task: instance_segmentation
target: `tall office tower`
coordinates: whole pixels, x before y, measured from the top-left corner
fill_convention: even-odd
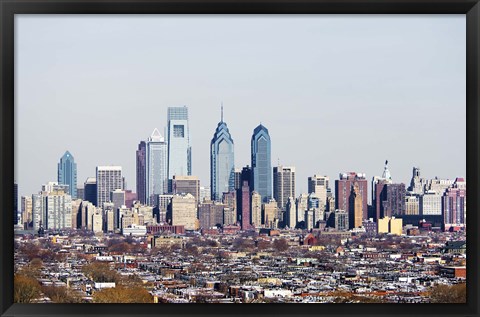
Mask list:
[[[296,201],[297,223],[306,221],[305,220],[305,212],[308,208],[308,194],[302,193],[296,200]]]
[[[83,200],[84,198],[84,188],[82,187],[77,187],[77,199],[79,199]]]
[[[240,177],[240,181],[241,185],[239,189],[242,187],[245,181],[248,182],[249,190],[251,194],[254,191],[253,186],[253,172],[252,168],[248,165],[244,167],[243,167],[241,171]]]
[[[159,213],[158,218],[158,222],[161,223],[166,223],[167,219],[166,215],[173,196],[172,194],[163,194],[158,196],[158,202],[157,202]]]
[[[92,216],[91,220],[92,226],[92,231],[96,233],[104,231],[103,230],[103,222],[104,224],[102,210],[101,208],[96,208],[96,210]]]
[[[97,207],[103,207],[103,203],[110,201],[110,193],[115,190],[119,189],[123,190],[122,167],[118,166],[97,166],[96,170],[97,192]]]
[[[405,215],[419,215],[419,209],[420,211],[419,204],[419,195],[409,192],[407,192],[405,198]]]
[[[226,124],[223,120],[223,106],[222,111],[221,121],[219,122],[211,142],[210,155],[211,167],[210,171],[211,179],[211,199],[215,201],[221,201],[223,193],[233,191],[235,186],[234,151],[234,143]]]
[[[90,230],[92,230],[92,225],[91,220],[92,216],[96,211],[96,207],[91,202],[87,201],[82,201],[81,206],[81,215],[77,220],[77,226],[80,226],[81,229]]]
[[[227,210],[225,211],[226,215],[225,217],[224,215],[224,224],[236,224],[237,222],[237,196],[236,191],[232,191],[224,193],[223,192],[222,201],[224,205],[225,203]],[[233,214],[232,218],[230,218],[231,213],[232,214]]]
[[[103,223],[104,231],[107,232],[114,232],[115,230],[120,228],[120,219],[118,211],[115,211],[114,208],[113,203],[105,203],[104,206],[103,215],[104,225]],[[116,221],[117,218],[117,223]]]
[[[69,186],[67,194],[69,194],[73,199],[77,199],[77,165],[74,160],[74,158],[69,151],[66,151],[64,155],[60,159],[58,166],[58,184],[64,184]]]
[[[253,190],[257,191],[262,197],[263,202],[268,202],[272,197],[272,179],[271,156],[271,140],[267,129],[261,124],[255,128],[251,140],[251,164],[253,172]]]
[[[355,182],[351,189],[351,193],[349,197],[349,207],[348,211],[349,219],[353,220],[349,223],[350,229],[355,228],[361,227],[362,223],[365,218],[363,207],[363,199],[362,201],[363,196],[360,190],[359,182]]]
[[[323,204],[321,203],[321,199],[317,197],[314,193],[308,194],[307,207],[309,211],[313,211],[314,215],[314,221],[315,221],[313,226],[316,227],[316,222],[321,221],[319,220],[324,220],[325,212],[325,208]]]
[[[273,199],[272,198],[269,202],[265,203],[263,203],[262,208],[263,206],[264,222],[266,228],[277,228],[279,219],[278,218],[278,207],[277,202]]]
[[[32,197],[26,196],[22,196],[21,198],[21,202],[22,222],[24,223],[24,227],[28,229],[31,225],[32,219]]]
[[[77,229],[79,225],[78,226],[78,221],[80,217],[81,213],[81,206],[82,200],[80,199],[75,199],[77,200],[72,200],[72,204],[71,202],[72,208],[72,227],[73,229]]]
[[[18,224],[19,221],[18,216],[18,184],[14,183],[14,190],[13,194],[14,198],[13,203],[14,221],[14,225]]]
[[[95,206],[97,203],[97,182],[95,177],[88,177],[85,182],[84,185],[84,200],[93,203]]]
[[[213,201],[203,201],[199,206],[199,210],[198,210],[200,226],[201,228],[206,229],[217,226],[223,226],[224,218],[224,209],[225,205],[221,203]]]
[[[241,189],[237,191],[237,198],[238,196],[237,202],[238,218],[240,222],[242,230],[246,230],[250,228],[250,217],[251,219],[250,212],[250,195],[248,182],[244,181]]]
[[[344,210],[349,214],[349,221],[351,226],[355,223],[353,217],[351,217],[350,204],[350,197],[353,192],[353,188],[355,184],[358,184],[358,191],[357,196],[360,195],[362,200],[363,208],[362,206],[363,219],[368,219],[368,209],[367,204],[368,194],[367,192],[368,182],[364,173],[359,173],[351,172],[349,173],[341,173],[339,177],[340,179],[335,181],[335,209],[339,209]]]
[[[317,175],[316,174],[312,177],[308,177],[308,192],[309,194],[313,193],[314,195],[320,199],[322,204],[325,205],[327,204],[327,193],[329,190],[329,176],[325,176]]]
[[[295,200],[293,197],[289,197],[287,202],[286,205],[286,209],[285,226],[291,229],[295,228],[297,223],[296,218],[296,205]]]
[[[145,204],[147,200],[146,199],[146,141],[141,141],[138,146],[136,153],[136,185],[137,197],[139,201],[143,204]]]
[[[180,195],[176,194],[178,195],[174,195],[171,201],[169,213],[167,213],[167,219],[170,219],[172,225],[183,225],[186,230],[194,230],[198,229],[197,209],[196,200],[194,196],[190,194]]]
[[[42,186],[42,191],[36,195],[32,195],[33,215],[33,226],[34,230],[38,230],[41,226],[45,229],[57,229],[72,228],[72,200],[70,195],[66,193],[67,191],[67,186],[60,185],[56,182],[51,182]]]
[[[420,213],[422,215],[442,215],[442,196],[438,194],[434,191],[427,191],[422,195],[421,195],[419,199]]]
[[[257,228],[261,227],[262,223],[262,204],[261,195],[254,191],[251,194],[251,222],[254,227]]]
[[[200,194],[200,202],[207,201],[211,200],[211,196],[210,187],[208,186],[200,186],[199,192]]]
[[[223,214],[224,216],[224,220],[223,224],[224,226],[231,225],[236,225],[237,223],[235,210],[229,207],[224,207]]]
[[[383,208],[382,203],[385,198],[386,192],[385,193],[386,188],[386,184],[393,184],[392,178],[390,172],[388,168],[388,160],[385,161],[384,169],[383,173],[381,177],[375,175],[372,179],[372,203],[374,214],[370,214],[369,217],[374,218],[375,221],[383,217]]]
[[[133,205],[134,201],[136,201],[138,200],[137,195],[138,194],[131,191],[133,190],[125,190],[125,205],[129,208],[131,208]]]
[[[122,206],[126,205],[126,196],[125,191],[120,189],[116,189],[110,193],[110,200],[114,218],[113,223],[114,221],[114,229],[119,229],[120,225],[120,221],[118,211]],[[106,214],[106,210],[107,210],[106,206],[110,203],[104,203],[102,207],[104,211],[104,215]]]
[[[172,190],[173,194],[177,194],[188,193],[192,194],[196,199],[196,204],[200,203],[200,181],[197,176],[184,176],[174,175],[172,181]]]
[[[413,167],[412,177],[410,185],[407,190],[416,194],[423,194],[425,190],[426,181],[425,179],[420,177],[420,168],[416,167]]]
[[[241,179],[242,173],[242,169],[239,169],[235,168],[234,171],[234,189],[236,190],[241,189],[242,183],[242,177]]]
[[[167,193],[168,191],[168,178],[167,171],[168,173],[167,163],[167,144],[156,127],[146,143],[146,204],[151,206],[155,205],[155,200],[157,195]]]
[[[279,210],[285,211],[286,205],[289,197],[295,197],[295,167],[291,166],[277,166],[273,168],[273,197],[277,202]]]
[[[329,212],[326,218],[326,226],[330,228],[334,228],[335,230],[342,231],[349,230],[348,214],[345,211],[341,210],[336,210]],[[376,234],[376,229],[375,232]]]
[[[168,146],[168,179],[172,180],[174,175],[183,176],[191,175],[191,152],[188,113],[188,108],[184,106],[182,107],[168,107],[167,112],[167,124],[168,134],[167,138]]]
[[[458,184],[464,182],[464,178],[457,178],[454,183],[451,187],[447,189],[443,196],[443,206],[444,222],[445,230],[448,230],[449,227],[457,225],[465,225],[466,201],[466,189]]]
[[[405,205],[405,201],[406,193],[405,184],[401,183],[402,184],[385,184],[385,196],[382,202],[382,206],[383,212],[381,218],[386,217],[401,216],[405,215],[406,209]]]

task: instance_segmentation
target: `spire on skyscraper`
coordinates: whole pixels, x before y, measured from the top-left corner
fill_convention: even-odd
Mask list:
[[[382,177],[382,178],[386,179],[391,180],[391,176],[390,172],[388,168],[388,160],[385,161],[384,171]]]
[[[221,122],[223,122],[223,100],[221,103]]]

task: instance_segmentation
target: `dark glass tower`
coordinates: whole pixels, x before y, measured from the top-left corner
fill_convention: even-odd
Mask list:
[[[136,152],[136,187],[138,200],[143,204],[147,203],[146,202],[146,141],[141,141]]]
[[[62,156],[58,165],[58,183],[61,184],[67,185],[69,186],[68,190],[68,194],[72,196],[72,199],[76,199],[77,195],[77,166],[74,160],[74,158],[69,151],[66,151],[64,155]]]
[[[253,190],[258,192],[261,196],[264,202],[268,202],[272,197],[272,178],[271,155],[271,140],[267,129],[261,124],[255,128],[251,140],[251,163],[253,174]]]
[[[223,120],[223,106],[221,120],[218,124],[211,142],[211,153],[210,157],[211,163],[211,199],[215,201],[221,201],[223,193],[234,190],[235,184],[234,157],[234,143],[228,129],[227,125]]]

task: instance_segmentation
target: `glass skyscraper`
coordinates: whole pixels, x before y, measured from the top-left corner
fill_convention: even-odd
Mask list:
[[[74,158],[69,151],[66,151],[64,155],[60,158],[60,162],[58,164],[58,183],[61,184],[68,185],[68,193],[73,199],[77,199],[77,166],[74,160]]]
[[[142,204],[146,204],[146,173],[145,175],[146,169],[146,141],[141,141],[136,152],[136,183],[137,195],[138,199]]]
[[[146,197],[148,205],[155,205],[156,201],[155,196],[168,192],[167,157],[167,144],[159,131],[155,128],[152,134],[146,143]]]
[[[235,186],[234,155],[234,143],[226,124],[223,120],[223,108],[222,113],[221,121],[219,122],[211,142],[211,156],[210,154],[211,162],[211,199],[215,201],[221,201],[223,193],[226,192],[233,191]]]
[[[167,114],[167,126],[168,132],[167,136],[168,150],[168,179],[172,179],[174,175],[183,176],[191,175],[191,152],[188,116],[188,108],[184,106],[182,107],[168,107]]]
[[[253,172],[253,190],[260,194],[264,202],[268,202],[272,197],[272,179],[271,156],[271,141],[267,128],[261,124],[255,128],[251,140],[251,164]]]

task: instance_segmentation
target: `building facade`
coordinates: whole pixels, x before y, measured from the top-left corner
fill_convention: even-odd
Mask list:
[[[167,112],[167,125],[168,133],[167,131],[168,153],[168,178],[169,180],[173,179],[173,176],[186,176],[191,175],[191,155],[190,136],[188,112],[188,107],[184,106],[182,107],[168,107]]]
[[[170,210],[167,214],[167,220],[171,218],[171,225],[176,226],[183,225],[186,230],[194,230],[198,229],[198,225],[197,210],[196,200],[194,196],[190,194],[180,195],[177,194],[172,197],[170,205]]]
[[[167,143],[156,127],[146,143],[146,204],[151,206],[155,205],[155,202],[157,195],[167,193],[168,191],[168,177],[167,173],[168,171],[167,167],[168,163],[167,158]]]
[[[263,202],[268,202],[272,197],[272,179],[271,156],[271,141],[268,130],[268,129],[261,124],[255,128],[251,140],[251,163],[253,175],[253,190],[257,191],[262,197]]]
[[[173,194],[189,193],[195,197],[197,204],[200,202],[200,181],[197,176],[184,176],[174,175],[172,181],[172,190]]]
[[[218,124],[210,145],[210,158],[211,166],[210,170],[211,182],[210,186],[211,188],[211,199],[217,201],[221,201],[223,193],[233,191],[235,186],[234,152],[234,143],[229,131],[227,125],[223,120],[223,109],[221,121]]]
[[[273,196],[277,203],[279,209],[285,211],[287,202],[289,197],[295,197],[295,167],[291,166],[277,166],[273,168]]]
[[[122,166],[97,166],[96,170],[97,196],[97,207],[103,207],[103,203],[110,201],[110,195],[112,191],[119,189],[123,190]]]
[[[329,177],[327,176],[315,175],[311,177],[308,177],[308,192],[309,194],[313,194],[320,199],[323,205],[326,205],[327,201],[327,193],[329,189]]]
[[[339,180],[335,180],[335,209],[339,209],[344,210],[349,214],[349,218],[350,226],[355,224],[353,213],[350,209],[352,205],[350,196],[354,193],[353,189],[355,185],[359,186],[355,196],[361,196],[362,202],[362,208],[361,212],[363,215],[363,219],[368,219],[368,206],[367,204],[368,194],[367,190],[368,184],[365,173],[359,173],[351,172],[349,173],[341,173],[339,176]]]
[[[138,146],[136,153],[136,184],[137,198],[142,204],[146,204],[146,141],[141,141]]]
[[[68,151],[66,151],[59,161],[58,166],[58,183],[68,185],[68,189],[67,193],[74,199],[78,198],[77,197],[77,164],[75,163],[73,155]]]

